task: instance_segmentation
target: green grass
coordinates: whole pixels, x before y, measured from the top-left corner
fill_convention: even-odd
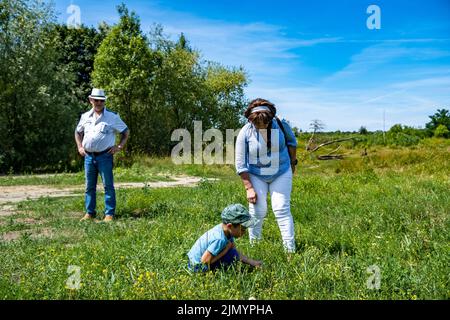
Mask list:
[[[450,194],[448,142],[429,142],[416,148],[370,149],[368,157],[359,157],[359,150],[344,149],[349,155],[345,161],[317,161],[299,149],[299,157],[303,160],[295,177],[292,198],[292,207],[298,251],[289,260],[284,253],[277,224],[270,209],[263,230],[264,240],[254,247],[250,246],[247,237],[237,240],[237,247],[250,257],[263,260],[265,266],[260,270],[252,270],[241,265],[231,270],[192,276],[186,269],[186,253],[200,235],[220,221],[220,211],[227,205],[235,202],[246,203],[245,194],[238,177],[230,166],[174,166],[166,159],[137,159],[137,165],[145,176],[172,173],[221,178],[218,182],[204,181],[196,188],[183,187],[164,189],[129,189],[117,191],[117,219],[113,224],[79,223],[83,208],[83,197],[53,199],[47,198],[20,203],[17,215],[0,218],[0,234],[20,232],[19,240],[0,242],[0,299],[247,299],[251,297],[258,299],[449,299],[450,230],[449,226]],[[78,291],[66,288],[69,264],[81,267],[81,287]],[[371,274],[365,270],[375,264],[381,270],[381,285],[379,290],[368,289],[366,283]],[[101,211],[103,199],[99,194],[98,203]]]

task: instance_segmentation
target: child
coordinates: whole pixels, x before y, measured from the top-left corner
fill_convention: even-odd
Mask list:
[[[222,223],[217,225],[202,235],[195,243],[188,253],[189,260],[188,265],[189,269],[195,272],[213,270],[223,266],[229,266],[237,260],[255,267],[261,266],[261,262],[247,257],[238,252],[235,247],[234,239],[243,236],[247,228],[252,227],[258,222],[251,217],[247,209],[240,204],[232,204],[224,209],[221,215],[222,219]]]

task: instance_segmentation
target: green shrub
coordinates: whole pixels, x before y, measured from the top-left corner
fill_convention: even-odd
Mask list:
[[[443,138],[448,138],[450,136],[450,132],[447,128],[446,126],[441,124],[435,129],[434,133],[434,137]]]

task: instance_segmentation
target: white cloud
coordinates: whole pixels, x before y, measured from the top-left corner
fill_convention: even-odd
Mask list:
[[[413,90],[420,89],[424,89],[424,88],[433,90],[434,89],[447,89],[447,91],[450,91],[450,73],[449,71],[448,76],[441,76],[421,79],[409,81],[398,83],[392,85],[393,88],[400,88],[406,90],[415,89]]]
[[[165,33],[175,40],[182,32],[193,47],[199,50],[206,60],[216,61],[228,66],[243,66],[248,72],[252,79],[266,78],[271,79],[289,76],[293,69],[302,70],[302,56],[294,51],[299,48],[338,42],[342,39],[338,37],[319,37],[311,39],[302,39],[285,36],[285,27],[259,22],[242,23],[208,19],[197,17],[187,13],[170,11],[153,7],[152,9],[140,13],[143,20],[161,23]],[[150,30],[151,25],[143,25],[144,30]]]
[[[370,130],[378,130],[383,129],[383,111],[386,115],[386,129],[397,123],[416,127],[423,126],[429,120],[427,116],[434,113],[437,108],[450,105],[450,92],[443,93],[439,96],[431,97],[422,92],[403,90],[394,90],[389,87],[382,87],[374,89],[338,89],[324,86],[312,87],[303,87],[280,88],[268,87],[257,87],[249,88],[248,94],[253,97],[261,96],[269,99],[277,105],[279,115],[287,119],[296,126],[304,130],[308,130],[311,119],[321,119],[326,124],[326,130],[357,130],[361,126],[365,126]]]

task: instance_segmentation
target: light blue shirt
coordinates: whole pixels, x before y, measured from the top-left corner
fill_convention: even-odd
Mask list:
[[[235,163],[237,174],[245,172],[256,175],[263,180],[269,183],[276,179],[276,178],[289,170],[290,166],[290,159],[283,132],[280,128],[276,119],[273,119],[271,133],[271,150],[267,151],[267,144],[261,134],[251,122],[247,123],[241,130],[238,135],[236,145],[236,151]],[[287,136],[287,146],[297,147],[297,141],[292,130],[286,121],[281,121]]]
[[[227,238],[224,232],[222,226],[222,222],[205,233],[196,241],[191,249],[188,253],[189,259],[192,265],[201,264],[201,258],[207,249],[213,256],[217,256],[220,252],[224,250],[227,245],[228,241],[234,242],[234,237]]]
[[[119,115],[104,108],[100,117],[96,118],[93,107],[92,109],[82,115],[75,131],[79,133],[84,133],[82,144],[83,148],[88,152],[101,152],[115,145],[115,134],[124,132],[128,129],[125,123],[121,119]]]

